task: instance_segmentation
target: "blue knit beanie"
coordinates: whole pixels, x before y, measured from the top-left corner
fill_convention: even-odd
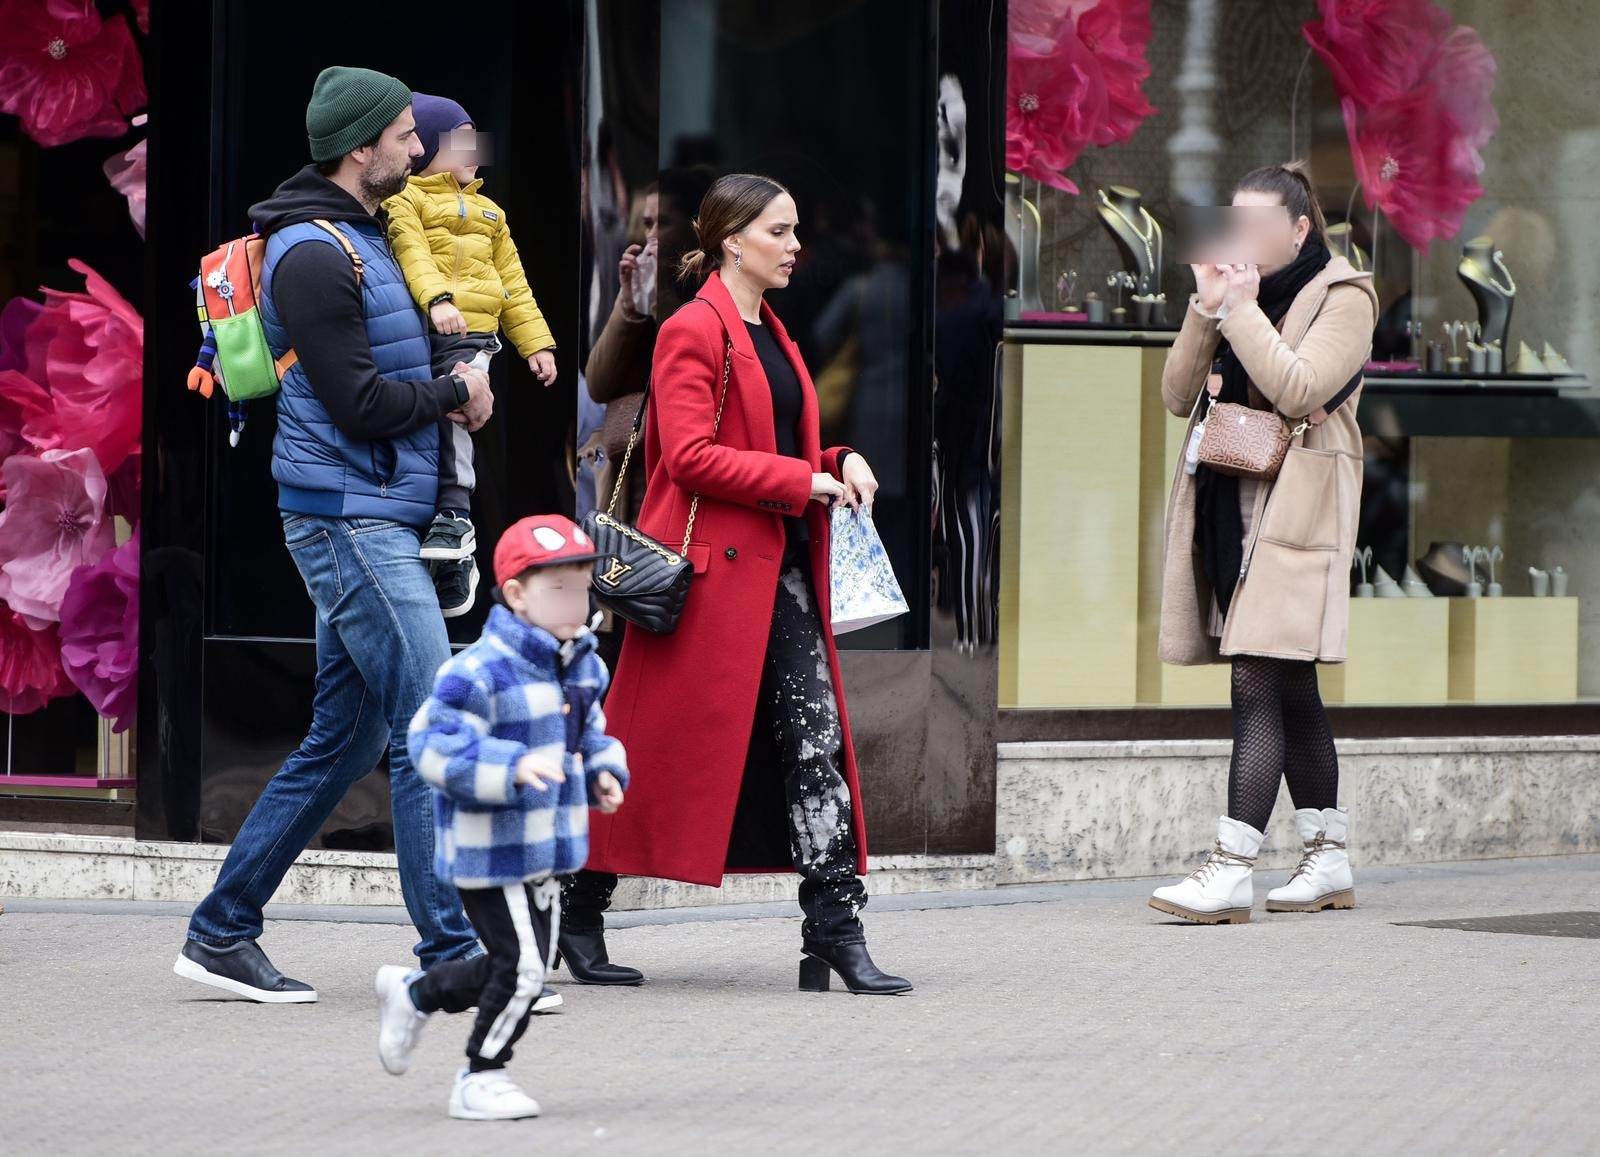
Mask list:
[[[416,92],[412,98],[412,107],[416,125],[416,133],[425,151],[413,163],[412,171],[420,173],[435,159],[444,136],[453,130],[473,123],[472,118],[460,104],[448,98]]]

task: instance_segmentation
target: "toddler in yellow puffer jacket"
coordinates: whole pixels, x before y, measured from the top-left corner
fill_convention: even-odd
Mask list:
[[[547,387],[556,380],[555,340],[533,296],[502,209],[482,193],[477,171],[483,160],[472,119],[461,105],[447,98],[415,92],[412,106],[423,151],[404,190],[385,202],[390,246],[413,296],[430,317],[433,372],[443,377],[462,361],[486,372],[504,335]],[[470,516],[470,497],[475,484],[473,444],[464,425],[445,420],[441,425],[439,510],[423,541],[421,555],[429,563],[445,618],[467,613],[474,602],[478,576],[474,555],[476,539]]]

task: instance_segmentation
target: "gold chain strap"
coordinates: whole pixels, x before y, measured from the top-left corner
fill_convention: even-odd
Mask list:
[[[725,339],[725,350],[724,369],[719,400],[713,427],[713,443],[717,435],[726,400],[729,381],[731,373],[731,353],[732,347],[731,336]],[[696,518],[700,496],[697,491],[693,496],[680,553],[687,557],[687,552]]]
[[[624,455],[605,514],[596,518],[598,522],[612,527],[639,544],[653,549],[671,564],[676,566],[677,560],[667,551],[617,520],[614,515],[625,481],[632,455],[636,446],[648,402],[648,388],[645,398],[641,400],[641,412],[631,431]],[[719,430],[726,401],[731,372],[732,337],[725,337],[725,353],[720,395],[713,426],[713,443]],[[685,558],[696,518],[700,496],[696,492],[693,496],[680,554]]]
[[[596,515],[596,523],[610,527],[641,546],[657,554],[670,565],[676,566],[681,558],[628,525],[617,520],[608,513]]]

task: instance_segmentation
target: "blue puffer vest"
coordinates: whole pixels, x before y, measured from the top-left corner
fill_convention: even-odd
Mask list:
[[[278,429],[274,440],[272,473],[279,486],[279,505],[284,512],[325,516],[379,518],[422,527],[435,515],[439,467],[439,429],[434,424],[402,437],[380,441],[357,441],[339,431],[312,389],[302,364],[296,364],[284,375],[277,399]],[[425,326],[376,220],[371,223],[344,221],[334,223],[363,259],[362,297],[365,327],[379,374],[389,379],[431,380],[430,347]],[[340,247],[337,240],[313,223],[289,224],[268,236],[262,271],[262,321],[274,357],[281,357],[291,345],[273,303],[272,282],[276,262],[297,243],[314,242]]]

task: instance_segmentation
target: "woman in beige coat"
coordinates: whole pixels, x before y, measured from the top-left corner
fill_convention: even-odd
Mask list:
[[[1356,413],[1378,308],[1370,277],[1327,249],[1324,218],[1308,179],[1299,166],[1271,166],[1247,174],[1236,190],[1228,264],[1194,265],[1197,289],[1163,371],[1163,396],[1171,413],[1191,417],[1191,428],[1205,421],[1212,399],[1275,411],[1298,433],[1275,482],[1253,482],[1178,463],[1168,513],[1159,655],[1173,664],[1231,663],[1234,737],[1227,804],[1214,848],[1196,871],[1178,884],[1157,888],[1150,906],[1188,920],[1205,923],[1247,923],[1253,903],[1252,868],[1282,780],[1286,777],[1305,854],[1287,885],[1268,893],[1268,911],[1313,911],[1354,906],[1353,886],[1345,846],[1349,817],[1337,804],[1338,759],[1318,688],[1316,663],[1345,661],[1350,567],[1357,531],[1364,451]]]

